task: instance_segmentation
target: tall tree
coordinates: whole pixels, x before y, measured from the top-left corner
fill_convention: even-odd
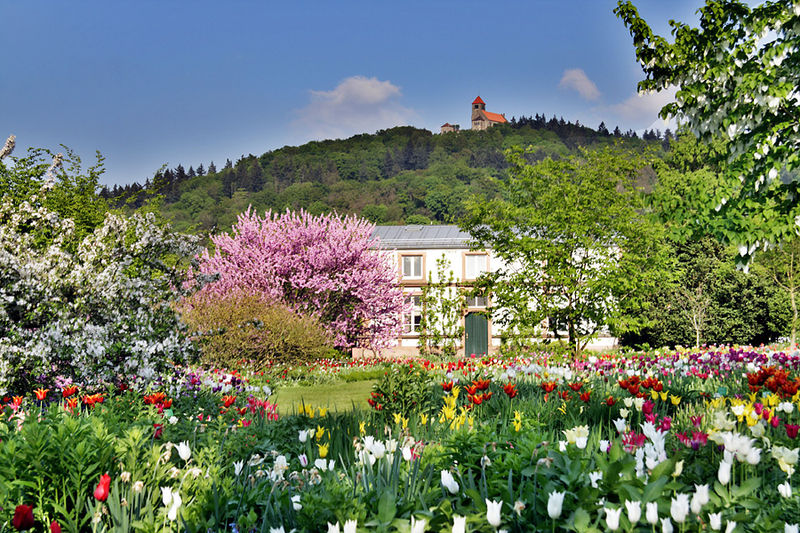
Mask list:
[[[639,83],[640,91],[658,91],[677,85],[676,99],[662,108],[661,117],[675,117],[701,139],[727,138],[725,187],[716,191],[710,203],[722,206],[718,214],[726,223],[718,228],[717,236],[724,241],[738,244],[740,255],[746,263],[764,243],[778,242],[795,234],[800,214],[798,167],[800,163],[800,92],[800,5],[794,0],[773,0],[751,7],[741,0],[707,0],[705,6],[699,9],[700,24],[697,28],[671,20],[674,43],[654,33],[631,2],[619,0],[615,12],[630,30],[638,58],[647,77]]]
[[[547,159],[530,166],[521,148],[508,152],[510,177],[499,185],[504,197],[492,199],[477,197],[470,200],[461,227],[471,233],[477,246],[490,249],[508,265],[496,272],[484,274],[482,284],[489,286],[498,318],[525,336],[535,334],[532,330],[547,321],[555,332],[565,329],[576,352],[582,350],[594,335],[608,326],[618,332],[637,329],[641,324],[631,311],[645,305],[645,296],[661,281],[668,258],[659,230],[644,214],[633,180],[643,161],[632,154],[612,151],[581,151],[580,155],[556,161]]]

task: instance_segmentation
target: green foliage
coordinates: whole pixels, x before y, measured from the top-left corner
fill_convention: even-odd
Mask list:
[[[440,355],[451,357],[455,355],[464,333],[464,327],[462,321],[463,314],[466,309],[466,302],[463,289],[458,286],[449,261],[443,256],[436,259],[436,281],[434,281],[433,272],[429,273],[427,285],[423,285],[421,298],[422,312],[420,323],[419,342],[420,356],[427,357],[433,355]]]
[[[72,247],[102,223],[108,208],[107,202],[97,194],[99,177],[104,173],[103,163],[104,159],[98,151],[96,164],[90,167],[84,172],[81,168],[81,159],[68,148],[62,145],[66,154],[56,154],[46,149],[29,149],[25,157],[9,157],[7,163],[0,157],[0,197],[17,205],[28,200],[34,195],[40,195],[43,206],[65,218],[72,219],[75,223]]]
[[[316,141],[295,147],[286,147],[257,156],[249,155],[218,171],[192,177],[175,169],[161,170],[151,184],[134,184],[102,193],[115,205],[136,209],[155,193],[164,197],[162,212],[179,230],[209,232],[227,229],[235,222],[235,215],[251,206],[257,211],[305,208],[316,215],[335,211],[341,214],[357,214],[379,224],[409,224],[450,223],[463,214],[463,200],[472,192],[494,197],[499,190],[490,177],[505,178],[508,166],[503,150],[515,145],[534,147],[528,157],[532,161],[547,157],[560,158],[576,152],[576,146],[603,146],[613,142],[614,137],[600,136],[592,129],[556,120],[547,121],[537,116],[537,121],[527,119],[481,131],[466,130],[452,135],[432,135],[429,131],[408,127],[400,127],[341,140]],[[628,136],[617,140],[636,150],[650,143]]]
[[[699,10],[699,28],[671,20],[673,43],[654,33],[631,2],[620,0],[615,11],[630,31],[637,56],[647,77],[639,83],[639,91],[657,91],[677,86],[676,98],[661,110],[661,117],[676,117],[696,136],[707,142],[713,139],[730,139],[724,149],[726,164],[721,186],[707,199],[711,207],[721,206],[718,212],[706,212],[704,218],[709,221],[718,218],[710,229],[724,242],[739,244],[739,256],[747,263],[764,243],[776,243],[796,235],[800,209],[797,173],[800,162],[797,147],[800,140],[797,88],[800,83],[798,47],[800,43],[800,11],[795,0],[771,0],[752,7],[741,0],[708,0]]]
[[[509,179],[500,184],[503,198],[472,197],[467,206],[468,214],[461,222],[461,227],[470,232],[479,247],[490,249],[509,266],[482,276],[478,283],[491,290],[493,306],[499,313],[498,319],[523,338],[541,335],[538,326],[547,320],[554,335],[565,330],[574,349],[579,352],[596,333],[607,327],[620,331],[636,330],[641,324],[635,312],[647,306],[646,295],[663,281],[669,261],[658,226],[643,213],[640,196],[632,181],[645,162],[635,154],[607,149],[596,151],[583,150],[580,155],[558,160],[546,159],[532,165],[527,162],[524,151],[517,149],[507,152],[511,166]]]
[[[256,296],[236,295],[225,298],[215,299],[199,299],[183,311],[183,318],[194,332],[200,336],[202,347],[202,358],[205,363],[228,368],[237,368],[248,361],[257,368],[263,368],[274,363],[305,362],[329,356],[333,349],[330,337],[315,318],[298,314],[281,305],[266,301]]]
[[[791,313],[786,295],[760,265],[755,265],[749,274],[739,271],[734,267],[734,253],[708,237],[701,240],[673,244],[676,261],[674,283],[663,284],[649,296],[651,305],[644,316],[648,323],[640,332],[623,334],[620,342],[630,346],[664,346],[730,343],[746,345],[772,342],[788,333],[791,321]]]
[[[433,383],[432,375],[412,363],[407,365],[396,365],[386,371],[381,380],[374,385],[370,404],[388,419],[397,414],[407,417],[413,414],[428,413],[433,409],[434,399],[430,393],[430,388]]]

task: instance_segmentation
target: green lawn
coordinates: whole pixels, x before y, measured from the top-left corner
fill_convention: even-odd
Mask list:
[[[279,412],[283,415],[298,411],[302,403],[316,407],[327,407],[332,411],[345,411],[353,409],[354,405],[356,409],[368,409],[367,400],[370,396],[374,380],[347,382],[311,386],[291,387],[277,390],[274,400],[279,408]]]

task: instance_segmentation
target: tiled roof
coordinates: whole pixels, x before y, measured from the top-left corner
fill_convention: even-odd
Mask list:
[[[443,248],[469,248],[471,237],[468,232],[464,232],[454,225],[407,225],[403,226],[376,226],[372,236],[379,238],[381,249],[420,249]]]
[[[485,114],[490,121],[495,122],[501,123],[505,123],[508,121],[507,120],[503,115],[486,111],[484,111]]]
[[[480,96],[477,96],[475,100],[471,103],[474,104],[485,104],[485,103],[481,98]]]

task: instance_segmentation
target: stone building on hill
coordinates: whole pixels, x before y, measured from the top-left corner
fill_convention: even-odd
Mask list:
[[[460,131],[460,125],[456,124],[445,123],[445,124],[441,126],[440,133],[456,132]]]
[[[494,125],[508,122],[504,115],[486,111],[486,105],[479,95],[472,103],[471,126],[472,130],[485,130]]]

